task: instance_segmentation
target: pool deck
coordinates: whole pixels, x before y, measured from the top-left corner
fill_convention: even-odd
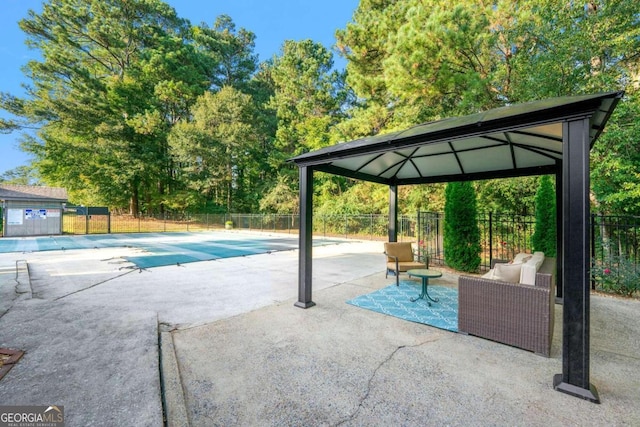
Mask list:
[[[561,344],[561,305],[556,306],[556,330],[550,359],[489,341],[405,321],[346,304],[346,300],[388,285],[394,278],[384,279],[382,243],[350,241],[314,247],[313,298],[317,305],[305,310],[293,306],[297,295],[298,251],[293,250],[138,270],[125,258],[139,254],[140,248],[122,247],[0,254],[0,347],[25,350],[25,355],[0,382],[0,401],[4,405],[64,405],[67,426],[137,424],[149,426],[174,425],[208,426],[213,425],[529,425],[640,425],[640,339],[640,301],[600,296],[591,297],[591,378],[603,402],[597,405],[552,390],[552,376],[562,371]],[[455,280],[448,276],[433,281],[455,287]]]

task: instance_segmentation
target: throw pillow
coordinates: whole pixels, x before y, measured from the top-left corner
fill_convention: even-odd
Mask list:
[[[535,263],[533,264],[527,263],[522,266],[521,272],[520,283],[527,285],[535,285],[536,269]]]
[[[518,253],[514,258],[512,264],[524,263],[528,261],[532,256],[531,254],[523,253]]]
[[[488,272],[481,276],[482,278],[487,279],[494,279],[494,269],[490,269]]]
[[[518,283],[520,279],[520,276],[522,264],[514,264],[498,263],[495,265],[493,279],[511,283]]]
[[[535,285],[536,274],[540,268],[544,261],[544,256],[534,255],[529,261],[522,265],[520,280],[521,284],[531,285]]]

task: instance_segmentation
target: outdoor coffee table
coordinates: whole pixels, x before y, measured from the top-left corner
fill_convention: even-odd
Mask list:
[[[437,302],[440,300],[431,298],[428,294],[428,282],[430,278],[438,278],[442,276],[441,272],[435,270],[425,269],[412,269],[407,271],[407,274],[412,277],[417,277],[421,278],[422,282],[422,292],[418,297],[409,299],[412,303],[420,299],[425,299],[430,307],[431,305],[430,301]]]

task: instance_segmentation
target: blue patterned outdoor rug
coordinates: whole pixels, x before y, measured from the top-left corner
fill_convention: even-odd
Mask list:
[[[425,300],[421,299],[411,303],[410,298],[416,298],[421,293],[421,286],[420,282],[401,281],[399,287],[394,284],[373,292],[347,301],[348,304],[407,320],[436,327],[442,329],[454,332],[458,332],[458,289],[429,285],[428,292],[431,297],[440,301],[432,302],[430,307]]]

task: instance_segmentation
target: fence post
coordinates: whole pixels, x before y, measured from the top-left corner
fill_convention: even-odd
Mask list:
[[[344,216],[344,226],[345,226],[344,230],[345,238],[348,239],[348,219],[346,213]]]
[[[416,220],[416,237],[418,244],[417,243],[418,251],[418,259],[419,261],[424,254],[422,252],[423,250],[421,242],[424,244],[424,238],[422,239],[421,240],[422,232],[421,217],[420,210],[417,211]],[[428,269],[428,264],[427,267]]]
[[[591,289],[594,290],[596,289],[596,283],[595,278],[593,274],[593,269],[595,265],[596,250],[595,243],[595,228],[596,214],[591,213],[591,231],[590,229],[591,236],[591,263],[590,261],[591,269]]]
[[[489,268],[491,268],[492,261],[493,255],[493,227],[492,222],[493,224],[492,217],[492,213],[490,210],[489,215]]]
[[[370,217],[370,240],[373,240],[373,233],[374,227],[373,223],[374,219],[374,216],[371,212]]]

